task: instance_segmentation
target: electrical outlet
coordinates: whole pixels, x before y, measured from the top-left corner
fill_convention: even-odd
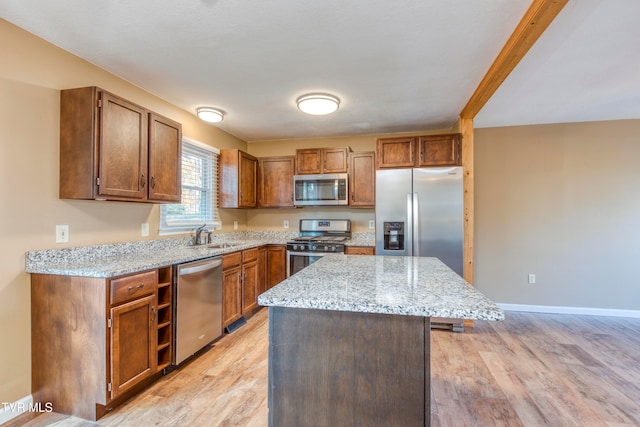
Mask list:
[[[289,227],[289,222],[288,220],[284,220],[283,223],[283,228],[288,229]]]
[[[238,229],[238,221],[234,221],[233,224],[233,229],[236,230]]]
[[[375,227],[375,225],[374,220],[369,220],[369,229],[374,229]]]
[[[141,236],[145,237],[149,236],[149,223],[142,223],[141,226]]]
[[[56,243],[65,243],[69,242],[69,226],[67,225],[56,225]]]
[[[531,284],[535,284],[536,282],[536,275],[534,274],[529,274],[528,277],[528,283]]]

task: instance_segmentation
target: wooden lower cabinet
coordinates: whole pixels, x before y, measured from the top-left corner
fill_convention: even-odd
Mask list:
[[[345,250],[344,251],[345,255],[375,255],[375,247],[371,246],[345,246]]]
[[[236,252],[231,254],[225,254],[223,257],[223,294],[222,315],[223,319],[222,324],[225,327],[242,317],[242,252]]]
[[[258,266],[258,287],[257,285],[258,292],[258,296],[267,290],[268,267],[267,258],[267,246],[263,246],[258,248],[258,260],[257,258]]]
[[[242,275],[242,289],[243,293],[242,304],[242,311],[243,315],[253,311],[254,309],[258,308],[257,300],[258,294],[259,275],[258,260],[258,248],[253,248],[242,252],[243,256]]]
[[[34,403],[51,403],[55,412],[77,416],[89,420],[96,420],[134,394],[155,378],[169,364],[172,346],[171,289],[172,270],[169,266],[149,271],[111,279],[39,274],[32,274],[31,281],[32,365],[32,391]]]
[[[141,381],[151,376],[156,371],[157,359],[154,353],[155,345],[155,332],[153,318],[155,307],[155,295],[150,295],[112,308],[110,313],[111,325],[111,397],[115,398]]]
[[[287,275],[286,268],[286,245],[268,245],[267,250],[268,269],[267,280],[267,289],[269,289],[286,279]]]
[[[223,327],[228,326],[245,315],[249,314],[259,307],[257,303],[257,298],[259,294],[261,276],[259,258],[259,247],[223,255],[223,304],[222,309],[223,323]]]

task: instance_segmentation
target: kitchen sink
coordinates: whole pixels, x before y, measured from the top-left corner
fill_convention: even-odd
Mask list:
[[[236,242],[232,243],[224,242],[226,243],[221,243],[207,244],[206,246],[207,248],[216,249],[229,248],[241,245],[243,243],[238,243]]]
[[[188,246],[189,248],[196,249],[223,249],[230,248],[244,244],[241,242],[224,242],[222,243],[203,244],[199,245],[192,245]]]

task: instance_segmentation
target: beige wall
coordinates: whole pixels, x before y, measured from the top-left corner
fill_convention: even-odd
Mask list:
[[[476,286],[496,302],[513,304],[640,310],[640,168],[637,163],[640,158],[640,120],[615,121],[480,129],[475,130],[475,244]],[[529,272],[536,274],[537,284],[526,283]]]
[[[0,71],[0,182],[2,206],[0,213],[1,258],[0,280],[0,402],[13,402],[31,393],[30,374],[30,277],[24,270],[24,253],[29,250],[140,240],[140,227],[143,222],[150,222],[150,239],[157,238],[159,211],[158,205],[130,203],[60,200],[58,196],[59,134],[59,89],[96,85],[182,123],[185,135],[221,148],[246,148],[246,143],[200,121],[192,114],[176,107],[102,70],[27,33],[0,19],[0,51],[4,54]],[[70,243],[55,244],[55,224],[68,224],[70,228]],[[228,225],[236,218],[244,226],[246,219],[244,212],[230,211],[223,213],[223,224]]]

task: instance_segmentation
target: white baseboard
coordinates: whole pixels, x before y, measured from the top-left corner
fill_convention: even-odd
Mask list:
[[[24,397],[13,403],[9,402],[0,402],[0,425],[16,417],[29,410],[33,405],[33,399],[32,394]]]
[[[587,315],[602,316],[619,317],[640,318],[640,311],[634,310],[608,309],[595,308],[573,307],[551,306],[530,305],[510,304],[503,304],[499,303],[498,305],[505,311],[517,311],[541,313],[556,314],[566,314]]]

